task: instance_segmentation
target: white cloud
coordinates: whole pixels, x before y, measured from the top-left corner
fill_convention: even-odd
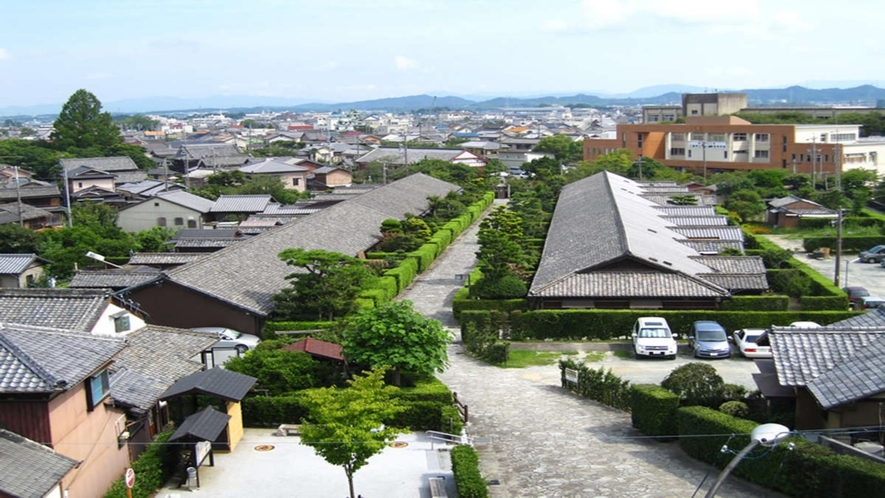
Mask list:
[[[0,60],[5,60],[10,58],[9,52],[6,49],[0,48]]]
[[[417,61],[413,59],[408,58],[404,56],[395,56],[395,64],[397,69],[403,71],[414,69],[418,67]]]

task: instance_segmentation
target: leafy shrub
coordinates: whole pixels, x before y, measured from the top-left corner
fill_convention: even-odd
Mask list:
[[[720,309],[726,311],[787,311],[789,304],[789,297],[781,295],[764,295],[762,296],[733,296],[729,299],[723,300],[720,305]]]
[[[727,383],[722,386],[720,394],[723,402],[728,401],[741,401],[748,396],[747,390],[744,386],[736,384]]]
[[[174,473],[178,455],[178,446],[173,444],[165,444],[174,431],[168,431],[158,435],[148,447],[130,467],[136,472],[137,479],[131,491],[133,498],[149,498],[154,496],[155,492],[165,484],[168,479]],[[104,498],[125,498],[127,494],[125,478],[121,476],[105,494]]]
[[[662,381],[661,386],[679,396],[682,406],[698,405],[707,406],[718,406],[722,394],[724,383],[722,377],[718,375],[714,367],[706,363],[692,362],[676,368]]]
[[[659,386],[650,384],[631,385],[630,396],[632,426],[640,430],[643,434],[651,436],[672,436],[676,434],[675,414],[680,402],[679,396]]]
[[[274,396],[313,387],[323,387],[335,384],[336,375],[333,367],[326,363],[315,360],[308,354],[300,351],[291,351],[276,349],[256,349],[241,357],[233,358],[226,363],[225,369],[254,377],[258,379],[255,387],[259,389],[267,389],[269,395]]]
[[[569,359],[559,361],[562,386],[582,396],[587,397],[603,404],[626,411],[631,409],[631,394],[630,383],[611,373],[611,370],[589,368],[584,364]],[[565,381],[565,368],[578,371],[578,386]]]
[[[739,401],[727,401],[719,406],[718,410],[728,415],[739,418],[746,418],[749,413],[749,408],[746,403]]]
[[[508,275],[496,281],[489,279],[482,279],[472,287],[476,296],[485,299],[495,299],[493,300],[506,299],[523,298],[526,294],[528,289],[525,282],[515,275]]]
[[[477,453],[473,447],[465,445],[459,445],[452,448],[451,455],[452,470],[457,489],[457,493],[460,498],[486,498],[489,496],[486,482],[482,477],[479,467],[479,458]]]

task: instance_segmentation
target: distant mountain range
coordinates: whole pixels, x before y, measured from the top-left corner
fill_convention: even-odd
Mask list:
[[[717,90],[681,85],[658,85],[637,90],[628,94],[598,94],[555,95],[531,97],[498,97],[486,99],[451,96],[436,97],[429,95],[419,95],[352,102],[324,103],[277,97],[231,96],[212,96],[195,99],[168,97],[155,97],[117,101],[104,104],[104,109],[114,114],[206,112],[224,111],[241,112],[279,111],[283,110],[329,112],[354,109],[362,111],[384,110],[394,112],[437,109],[476,110],[582,104],[590,106],[643,105],[681,104],[681,93],[701,93],[706,90],[713,92],[737,91],[747,93],[750,106],[775,105],[789,106],[830,104],[873,105],[885,98],[885,89],[870,85],[863,85],[852,88],[835,88],[815,89],[799,86],[776,89]],[[61,108],[60,104],[0,108],[0,117],[18,119],[57,114]]]

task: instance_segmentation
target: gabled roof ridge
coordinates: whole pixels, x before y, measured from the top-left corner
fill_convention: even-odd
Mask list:
[[[41,379],[47,386],[51,386],[54,389],[59,387],[59,380],[42,367],[39,363],[22,350],[13,342],[7,338],[4,333],[0,329],[0,348],[5,349],[11,353],[19,362],[27,368],[35,375]],[[0,323],[0,328],[5,328],[2,323]]]
[[[623,248],[625,253],[631,255],[635,256],[630,249],[629,241],[620,208],[617,208],[618,201],[617,197],[614,193],[611,181],[611,173],[607,171],[603,171],[603,177],[605,189],[609,196],[611,204],[616,207],[614,210],[614,217],[619,236],[619,243]]]

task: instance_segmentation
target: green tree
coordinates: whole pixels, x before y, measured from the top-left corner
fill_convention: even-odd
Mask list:
[[[225,369],[251,376],[257,379],[256,388],[267,389],[269,396],[278,396],[305,389],[328,386],[333,377],[332,368],[327,364],[313,359],[309,354],[298,351],[290,351],[278,349],[256,348],[243,356],[230,359],[225,365]]]
[[[9,223],[0,225],[0,253],[36,253],[40,238],[40,233],[23,227],[15,223]]]
[[[162,227],[158,226],[150,229],[139,232],[135,235],[135,240],[139,251],[146,252],[165,252],[168,248],[166,243],[172,240],[176,233],[174,229],[167,227]]]
[[[118,129],[109,113],[101,111],[102,105],[95,95],[81,88],[75,92],[63,106],[58,118],[54,123],[54,130],[51,136],[54,145],[58,150],[101,148],[108,148],[122,143],[122,138]]]
[[[299,247],[282,251],[279,257],[289,265],[295,267],[296,271],[285,278],[291,282],[290,286],[284,289],[272,297],[275,307],[275,314],[279,320],[295,319],[307,316],[314,316],[318,319],[332,320],[356,310],[356,298],[360,291],[362,282],[371,276],[371,272],[366,268],[363,260],[339,253],[321,250],[306,250]]]
[[[721,402],[722,392],[725,384],[722,378],[710,364],[694,362],[675,368],[661,383],[662,387],[680,396],[682,406],[702,405],[716,409]]]
[[[583,156],[582,141],[577,141],[573,138],[566,135],[561,134],[542,138],[539,142],[533,149],[534,151],[554,154],[555,159],[561,163],[573,163],[581,160]]]
[[[147,116],[140,114],[122,117],[118,117],[117,120],[125,129],[143,131],[153,131],[159,125],[158,121]]]
[[[509,238],[512,242],[521,243],[523,236],[522,219],[505,205],[498,205],[480,222],[480,230],[496,230],[501,232]]]
[[[431,230],[426,222],[422,219],[418,217],[412,216],[413,217],[408,217],[404,223],[402,223],[402,230],[405,235],[414,237],[419,240],[422,244],[427,242],[432,236]]]
[[[16,139],[0,140],[0,162],[13,164],[32,172],[37,179],[48,181],[57,181],[59,169],[58,162],[60,158],[67,157],[67,154],[51,149],[44,141],[32,141]]]
[[[563,171],[561,162],[556,159],[548,157],[540,157],[542,158],[535,159],[522,165],[522,170],[528,172],[540,181],[547,181],[552,178],[560,176]]]
[[[878,175],[875,171],[860,169],[852,169],[841,174],[841,186],[842,190],[851,201],[852,207],[852,214],[859,215],[866,205],[873,198],[873,189],[878,179]]]
[[[728,196],[740,190],[751,190],[755,189],[755,183],[746,172],[729,172],[717,174],[712,177],[713,182],[716,186],[718,195]]]
[[[735,192],[728,197],[723,206],[730,211],[737,213],[743,222],[748,221],[759,215],[765,211],[766,207],[760,196],[756,191],[746,189]]]
[[[385,385],[383,380],[385,372],[383,368],[367,372],[365,376],[355,376],[347,388],[324,388],[305,391],[303,401],[310,413],[302,425],[301,443],[313,448],[315,453],[333,465],[342,467],[347,476],[350,498],[356,498],[353,479],[355,473],[367,464],[370,457],[382,451],[403,429],[395,428],[388,425],[395,416],[407,408],[395,397],[396,387]]]
[[[431,375],[435,372],[441,372],[447,364],[447,355],[446,351],[449,335],[439,321],[427,318],[413,309],[411,301],[399,301],[386,304],[378,308],[363,309],[347,321],[343,334],[343,344],[345,355],[350,362],[375,368],[383,366],[390,367],[394,385],[400,385],[402,371],[426,375]]]

